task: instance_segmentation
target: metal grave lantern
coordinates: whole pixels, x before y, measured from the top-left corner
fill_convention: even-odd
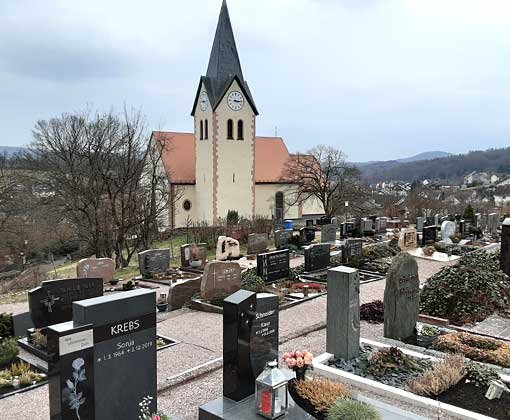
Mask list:
[[[257,414],[270,419],[275,419],[286,414],[288,406],[288,381],[284,373],[277,368],[277,360],[267,363],[266,367],[256,380],[256,404]]]

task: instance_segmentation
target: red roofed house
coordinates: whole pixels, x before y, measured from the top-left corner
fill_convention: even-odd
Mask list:
[[[229,210],[237,210],[240,216],[251,218],[257,215],[280,219],[287,218],[298,218],[323,214],[322,206],[314,200],[287,207],[285,195],[290,193],[290,187],[283,178],[286,163],[291,157],[281,137],[256,137],[256,118],[258,112],[248,86],[243,76],[226,3],[223,2],[206,76],[201,76],[192,111],[194,119],[194,133],[183,133],[154,131],[151,138],[162,146],[162,162],[168,177],[171,195],[177,198],[169,201],[168,227],[182,227],[188,218],[195,222],[204,221],[214,224],[221,218],[225,218]]]

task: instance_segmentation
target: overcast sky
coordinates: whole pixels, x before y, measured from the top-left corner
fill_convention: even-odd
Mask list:
[[[228,4],[245,77],[249,84],[260,113],[257,126],[257,135],[274,135],[276,127],[291,151],[304,151],[317,143],[331,144],[345,151],[351,161],[382,160],[409,156],[423,151],[440,150],[456,153],[510,145],[510,0],[229,0]],[[29,142],[34,121],[91,106],[98,109],[121,108],[124,102],[147,115],[149,128],[173,131],[192,131],[190,112],[200,75],[205,73],[222,0],[44,0],[0,0],[0,145],[23,145]]]

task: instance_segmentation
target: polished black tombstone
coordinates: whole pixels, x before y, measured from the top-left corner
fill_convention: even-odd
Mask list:
[[[316,232],[314,228],[306,227],[300,229],[300,239],[302,243],[311,243],[315,238],[315,234]]]
[[[305,264],[305,271],[310,272],[327,268],[330,263],[330,244],[324,243],[326,244],[320,244],[312,245],[306,248],[304,252]]]
[[[437,231],[438,227],[434,225],[430,226],[427,226],[423,227],[422,236],[422,246],[425,246],[430,244],[434,244],[437,240]]]
[[[224,300],[223,311],[223,396],[238,402],[251,395],[255,392],[255,379],[262,371],[268,361],[278,359],[278,296],[270,294],[259,294],[241,289]]]
[[[290,263],[289,256],[289,250],[281,250],[257,255],[257,275],[265,280],[265,282],[271,282],[286,278],[289,276]]]
[[[42,328],[72,320],[72,306],[73,302],[103,295],[103,279],[99,278],[76,278],[74,279],[63,279],[47,281],[42,282],[40,287],[34,288],[28,292],[29,308],[32,321],[36,328]]]
[[[348,263],[352,257],[362,256],[363,240],[359,239],[347,239],[342,247],[342,263]]]
[[[287,249],[289,244],[290,239],[292,238],[293,232],[292,230],[275,230],[274,235],[275,247],[279,250],[283,249]]]

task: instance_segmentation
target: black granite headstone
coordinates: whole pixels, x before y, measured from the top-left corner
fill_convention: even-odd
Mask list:
[[[156,316],[155,309],[156,295],[154,291],[144,290],[135,290],[73,303],[73,318],[74,326],[93,324],[94,346],[94,368],[95,420],[119,419],[128,420],[138,420],[140,413],[139,403],[147,396],[152,397],[150,408],[153,413],[157,408],[156,330]]]
[[[347,263],[353,257],[362,255],[363,240],[359,239],[347,239],[345,243],[342,248],[342,262]]]
[[[103,295],[103,279],[99,278],[78,278],[76,279],[65,279],[46,281],[42,282],[40,287],[33,289],[28,292],[29,304],[29,309],[33,323],[36,328],[42,328],[72,320],[72,306],[73,302]]]
[[[429,244],[434,244],[437,240],[437,229],[438,227],[434,225],[430,226],[427,226],[423,227],[422,236],[422,246],[425,246]]]
[[[254,233],[248,235],[248,240],[247,253],[251,255],[267,252],[268,248],[268,237],[266,233],[260,234]]]
[[[51,326],[47,329],[48,351],[51,356],[48,362],[50,414],[50,420],[69,420],[82,419],[95,420],[94,353],[94,336],[92,326],[88,325],[74,328],[72,320],[67,322]]]
[[[319,270],[327,268],[330,263],[330,244],[315,244],[317,245],[312,245],[306,248],[304,253],[305,261],[305,271],[311,272],[312,271]]]
[[[289,242],[292,236],[292,231],[290,230],[277,230],[274,232],[275,240],[275,247],[278,249],[287,249],[288,247]]]
[[[308,243],[312,242],[315,238],[315,229],[313,228],[305,227],[300,229],[300,239],[302,243]]]
[[[250,291],[240,290],[224,300],[223,311],[223,395],[231,400],[239,401],[253,394],[255,390],[255,379],[262,371],[267,362],[278,358],[278,296],[270,294],[257,294]]]
[[[265,282],[271,282],[286,278],[289,276],[289,250],[282,250],[280,251],[276,251],[260,254],[257,257],[257,275],[263,278]]]
[[[166,272],[168,270],[170,262],[170,249],[153,249],[141,252],[138,254],[139,264],[139,270],[142,275],[149,274],[157,274]]]

